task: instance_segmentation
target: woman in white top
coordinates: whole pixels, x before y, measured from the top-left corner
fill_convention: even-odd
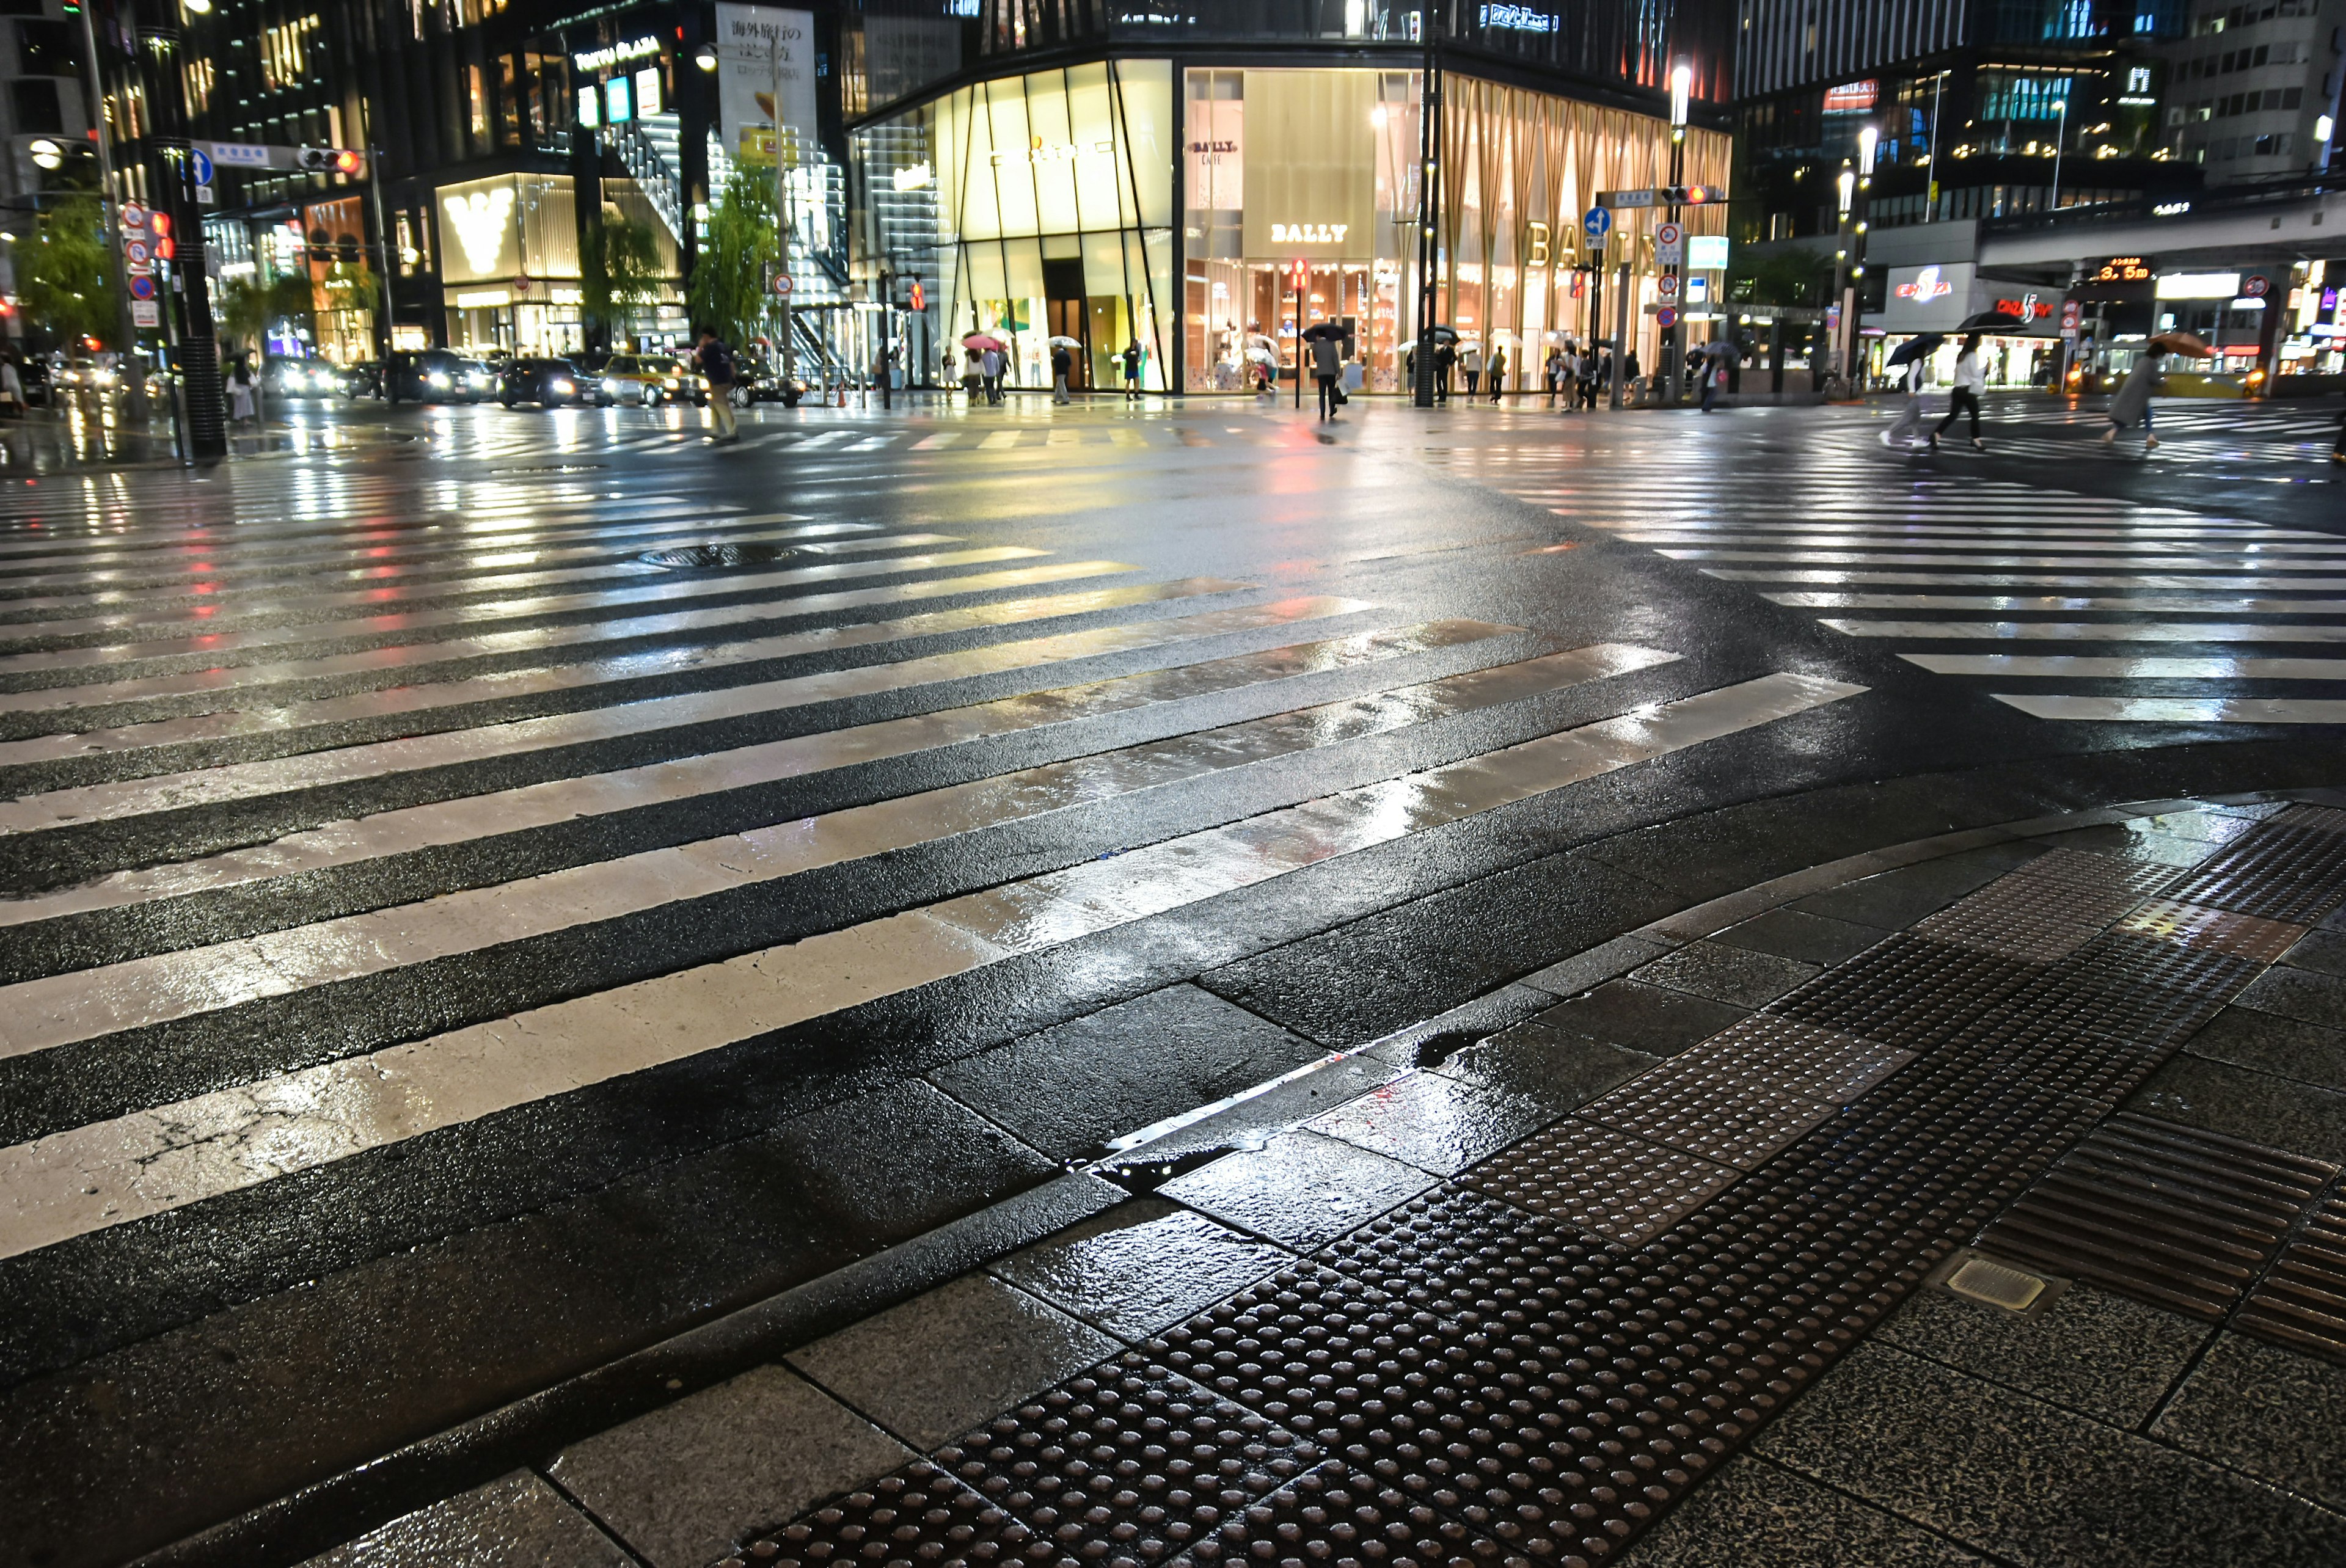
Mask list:
[[[1981,336],[1974,332],[1964,337],[1954,370],[1948,412],[1930,436],[1930,446],[1936,449],[1939,436],[1960,416],[1968,413],[1973,445],[1984,451],[1980,432],[1980,411],[1979,395],[1984,387],[1984,376],[1978,356]]]

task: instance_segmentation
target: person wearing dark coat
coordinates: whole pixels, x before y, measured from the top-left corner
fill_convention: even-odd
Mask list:
[[[2138,422],[2144,430],[2146,450],[2155,449],[2159,443],[2152,429],[2151,398],[2160,378],[2157,355],[2143,353],[2113,398],[2106,413],[2111,423],[2101,438],[2105,445],[2114,444],[2120,431]]]

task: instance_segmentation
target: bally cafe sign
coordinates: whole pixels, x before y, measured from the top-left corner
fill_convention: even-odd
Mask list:
[[[1953,332],[1967,317],[1998,308],[2022,319],[2024,325],[1999,329],[1999,336],[2055,336],[2061,296],[2055,291],[1977,279],[1974,262],[1960,262],[1890,269],[1888,273],[1885,307],[1878,324],[1888,333]]]

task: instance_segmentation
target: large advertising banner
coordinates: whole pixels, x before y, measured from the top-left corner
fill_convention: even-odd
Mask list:
[[[817,120],[813,15],[809,11],[720,3],[716,6],[718,51],[719,58],[719,110],[720,135],[726,146],[752,161],[771,162],[773,127],[786,127],[803,148],[814,145]]]

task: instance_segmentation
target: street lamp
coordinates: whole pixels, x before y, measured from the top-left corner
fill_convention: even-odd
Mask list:
[[[706,73],[712,73],[717,70],[719,64],[719,54],[713,44],[702,43],[695,52],[694,61],[699,69]]]
[[[1670,185],[1675,188],[1684,185],[1684,148],[1692,73],[1690,62],[1682,58],[1675,63],[1670,73]],[[1675,321],[1662,335],[1667,401],[1674,403],[1679,399],[1683,370],[1683,328]],[[1678,262],[1671,261],[1664,265],[1664,276],[1676,280],[1681,270]],[[1669,219],[1683,230],[1680,209],[1675,203],[1668,208]],[[1675,305],[1680,299],[1674,283],[1663,297]]]

